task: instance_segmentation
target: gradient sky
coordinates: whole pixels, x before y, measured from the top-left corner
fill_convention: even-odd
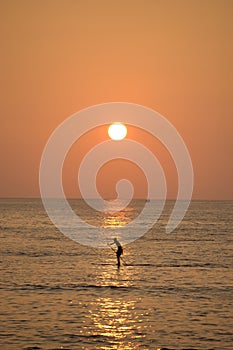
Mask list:
[[[0,5],[0,23],[1,51],[0,58],[1,80],[0,108],[1,112],[1,164],[0,197],[39,197],[38,175],[40,158],[46,142],[53,130],[70,115],[83,108],[96,104],[114,101],[131,102],[147,106],[159,112],[173,124],[182,136],[189,150],[193,163],[195,176],[194,199],[233,199],[233,164],[232,159],[233,133],[233,43],[233,0],[190,0],[184,1],[168,0],[51,0],[47,1],[15,0],[1,0]],[[64,166],[64,187],[68,196],[78,196],[75,180],[78,163],[87,150],[97,142],[107,138],[106,127],[88,133],[82,141],[71,149]],[[158,142],[131,128],[128,135],[150,147],[160,160],[167,177],[169,198],[176,197],[177,179],[174,165],[168,154]],[[104,196],[111,197],[114,192],[114,182],[120,175],[117,160],[116,164],[101,170],[98,179],[100,191]],[[143,175],[131,164],[121,164],[124,174],[129,175],[136,186],[136,195],[140,197],[146,190]]]

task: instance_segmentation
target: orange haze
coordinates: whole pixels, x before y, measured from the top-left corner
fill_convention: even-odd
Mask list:
[[[46,142],[53,130],[70,115],[83,108],[104,102],[119,101],[131,102],[144,105],[156,110],[170,121],[184,138],[193,162],[195,176],[194,199],[233,199],[232,172],[233,92],[232,74],[233,70],[233,2],[229,0],[162,0],[121,0],[117,1],[101,0],[53,0],[47,1],[9,0],[0,2],[0,25],[1,47],[0,61],[1,77],[1,164],[0,197],[39,197],[38,174],[40,158]],[[135,196],[140,197],[146,194],[145,177],[132,163],[117,161],[102,168],[97,180],[100,191],[105,198],[114,196],[114,184],[121,176],[130,177],[135,185]],[[95,142],[109,138],[105,127],[89,133],[70,150],[63,169],[64,187],[67,195],[71,197],[79,196],[77,185],[77,167],[83,155]],[[128,135],[149,147],[158,156],[167,177],[169,198],[175,198],[177,189],[177,178],[175,166],[169,155],[159,142],[139,130],[131,128]]]

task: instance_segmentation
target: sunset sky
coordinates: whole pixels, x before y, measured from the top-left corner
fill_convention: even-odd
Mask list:
[[[38,179],[40,159],[45,145],[53,130],[68,117],[81,109],[97,104],[115,101],[130,102],[143,105],[156,110],[171,122],[182,136],[189,150],[193,165],[195,177],[193,199],[233,199],[233,164],[232,160],[233,136],[233,1],[229,0],[58,0],[41,1],[37,0],[1,0],[0,5],[0,26],[1,48],[0,58],[1,80],[0,108],[1,114],[1,164],[0,197],[40,197]],[[64,165],[64,186],[67,197],[79,196],[76,180],[78,164],[87,151],[97,143],[108,138],[106,126],[91,131],[71,148]],[[147,191],[144,175],[130,163],[116,161],[102,169],[98,177],[99,190],[106,198],[114,195],[114,184],[122,175],[130,178],[135,185],[135,195],[141,197]],[[167,151],[160,142],[144,132],[131,127],[128,136],[144,144],[156,154],[162,165],[167,178],[169,198],[175,198],[177,190],[177,177],[175,167]]]

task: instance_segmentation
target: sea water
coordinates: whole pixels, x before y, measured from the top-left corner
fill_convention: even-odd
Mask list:
[[[0,238],[1,242],[0,277],[0,348],[8,350],[21,349],[155,349],[163,348],[174,349],[206,349],[222,350],[233,349],[233,239],[232,234],[233,220],[232,213],[233,201],[193,201],[182,223],[170,234],[165,233],[165,227],[174,202],[168,202],[159,220],[145,236],[124,247],[123,259],[121,268],[117,269],[115,253],[110,249],[99,249],[81,245],[64,236],[50,221],[39,199],[0,199]],[[144,201],[134,200],[128,209],[118,214],[109,213],[104,216],[91,214],[92,224],[100,225],[113,222],[118,225],[127,223],[132,213],[137,213],[141,208]],[[70,201],[76,213],[90,221],[90,214],[79,199]]]

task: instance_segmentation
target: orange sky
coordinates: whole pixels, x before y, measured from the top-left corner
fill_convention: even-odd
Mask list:
[[[104,102],[119,101],[131,102],[144,105],[156,110],[170,121],[177,129],[185,141],[193,162],[195,178],[194,199],[233,199],[232,172],[233,90],[233,0],[191,0],[187,1],[147,0],[65,0],[34,1],[28,0],[0,1],[0,22],[1,52],[0,56],[1,84],[0,104],[1,114],[1,164],[0,197],[39,197],[38,175],[40,158],[46,142],[53,130],[70,115],[83,108]],[[107,138],[104,128],[87,134],[85,140],[81,140],[82,152],[78,154],[72,149],[64,166],[64,184],[67,195],[72,196],[78,195],[75,182],[77,159],[71,158],[72,152],[78,157],[96,141]],[[143,134],[132,128],[129,135],[146,144],[159,158],[167,176],[169,198],[176,197],[177,181],[174,165],[166,152],[157,141],[150,140]],[[113,196],[113,177],[120,176],[112,166],[103,170],[98,180],[100,189],[104,196]],[[141,196],[145,191],[143,175],[138,173],[132,165],[124,164],[123,169],[135,183],[137,196]]]

